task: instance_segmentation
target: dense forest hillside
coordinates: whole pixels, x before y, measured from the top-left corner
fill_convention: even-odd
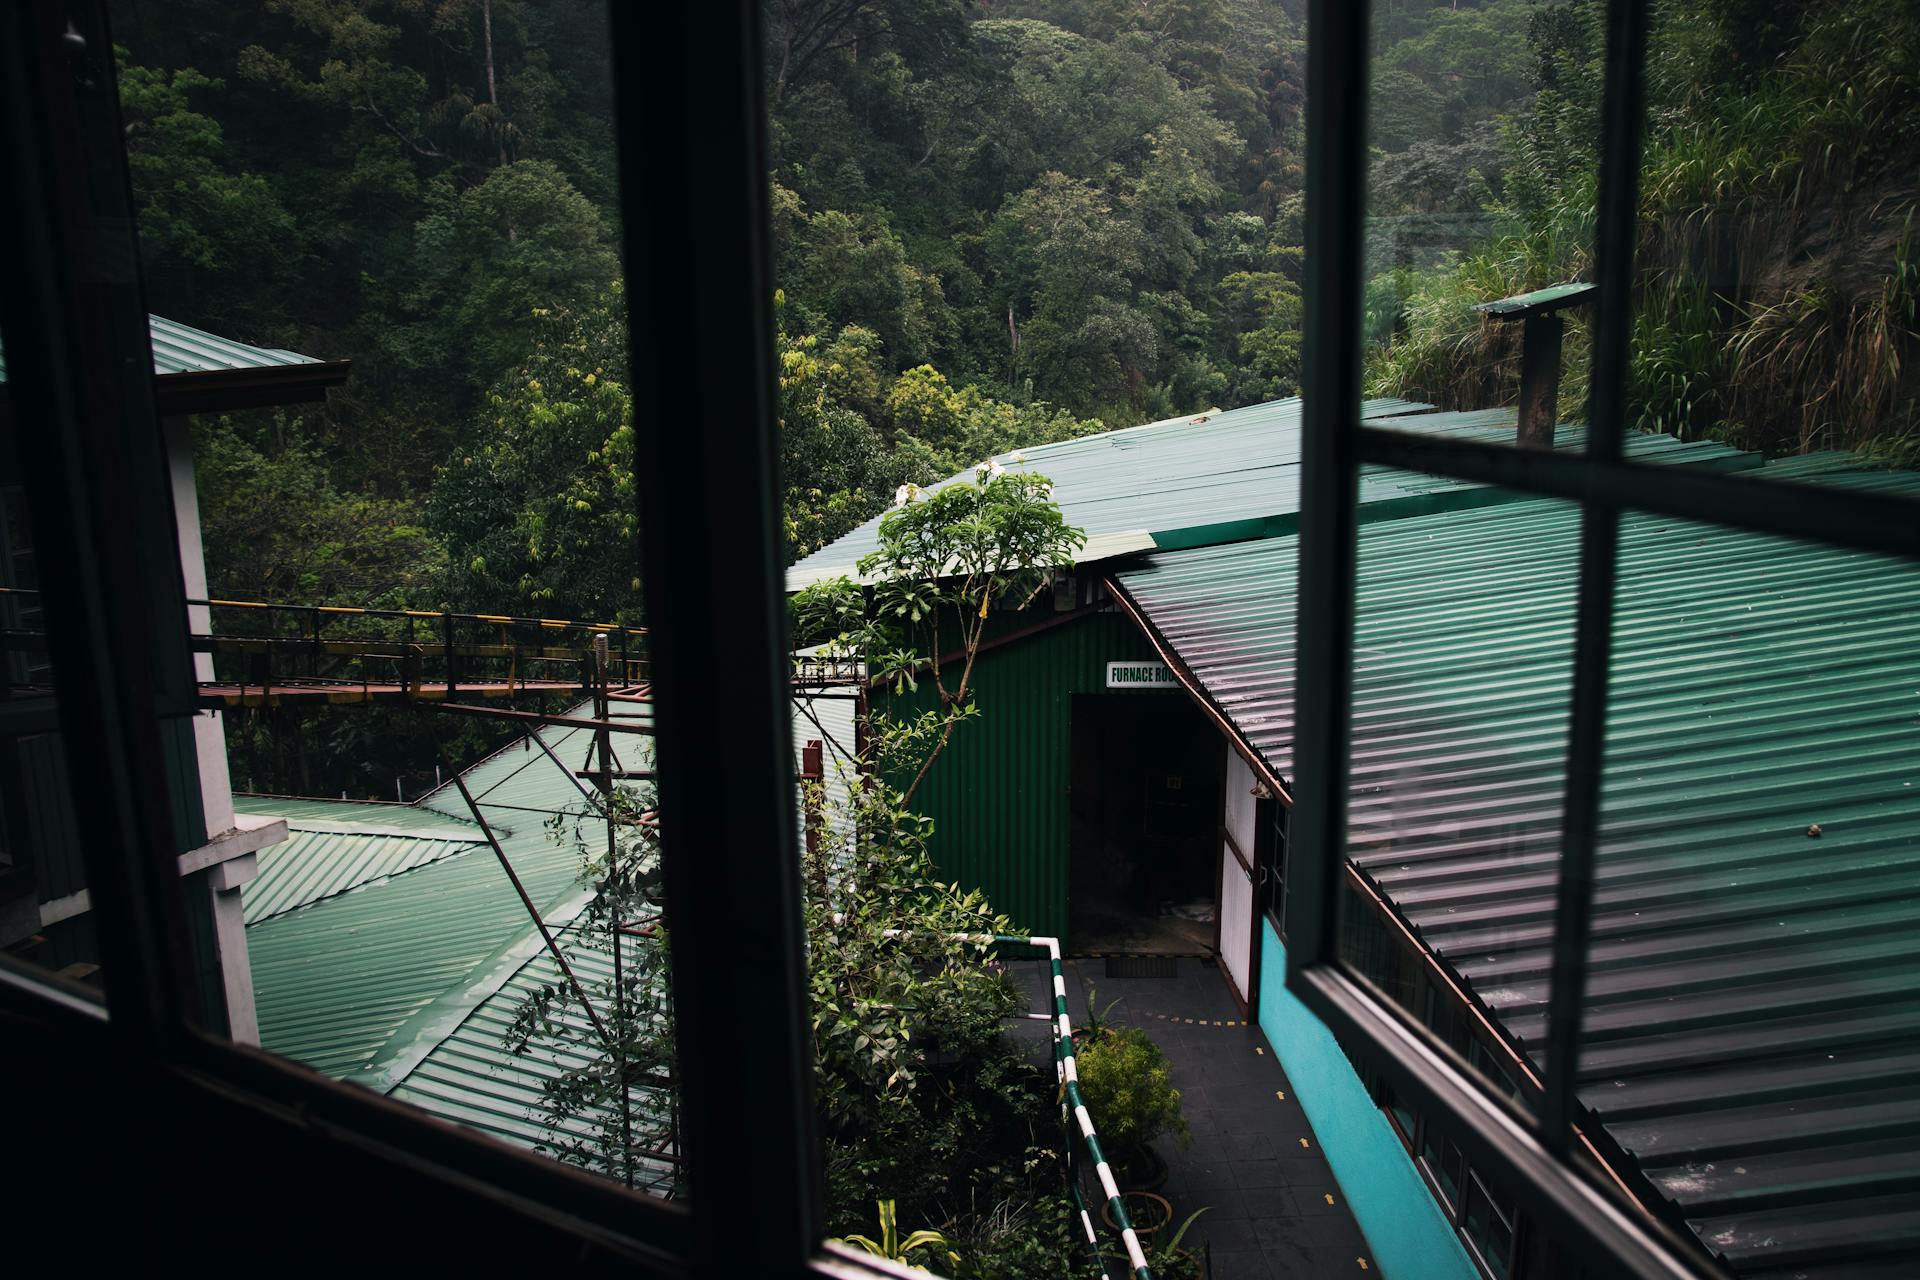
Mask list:
[[[1629,402],[1639,426],[1776,452],[1849,447],[1904,466],[1920,461],[1920,7],[1860,0],[1781,4],[1765,0],[1667,0],[1655,4],[1648,56]],[[1518,373],[1514,334],[1482,325],[1471,304],[1590,274],[1603,44],[1600,6],[1493,0],[1475,13],[1423,13],[1419,32],[1392,45],[1376,64],[1375,140],[1409,144],[1375,165],[1375,208],[1428,232],[1385,237],[1368,301],[1376,348],[1371,389],[1470,407],[1510,400]],[[1584,401],[1587,339],[1575,324],[1561,409],[1577,416]],[[1423,92],[1438,87],[1428,68],[1449,63],[1463,73],[1450,80],[1478,105]],[[1482,89],[1508,99],[1489,117]]]
[[[413,605],[633,620],[643,615],[631,565],[630,434],[604,0],[114,0],[121,86],[152,309],[230,337],[355,362],[352,381],[326,405],[196,423],[210,568],[216,593],[244,598]],[[1299,384],[1305,30],[1302,0],[765,0],[787,549],[803,555],[881,509],[899,483],[942,478],[994,450],[1295,393]],[[1912,5],[1856,1],[1658,0],[1652,41],[1632,393],[1646,426],[1778,450],[1842,444],[1909,461],[1918,443],[1915,204],[1920,157],[1920,15]],[[1454,407],[1511,402],[1517,377],[1512,335],[1483,326],[1471,304],[1589,274],[1603,44],[1598,0],[1381,0],[1375,5],[1369,386]],[[1583,402],[1587,338],[1576,316],[1561,406],[1576,416]]]

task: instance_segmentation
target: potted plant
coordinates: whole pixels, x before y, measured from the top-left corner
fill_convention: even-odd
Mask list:
[[[1121,999],[1112,1000],[1103,1010],[1097,1006],[1097,987],[1089,987],[1087,995],[1087,1010],[1084,1024],[1073,1028],[1071,1035],[1076,1055],[1087,1045],[1112,1033],[1113,1027],[1110,1021],[1112,1010],[1121,1003]]]
[[[1191,1213],[1171,1235],[1163,1240],[1153,1240],[1142,1235],[1142,1246],[1149,1268],[1156,1280],[1201,1280],[1204,1270],[1201,1254],[1183,1246],[1184,1238],[1196,1219],[1208,1209],[1204,1207]],[[1130,1270],[1130,1259],[1117,1240],[1108,1240],[1099,1251],[1124,1274]]]
[[[1149,1266],[1157,1280],[1200,1280],[1203,1273],[1201,1254],[1182,1246],[1183,1239],[1197,1218],[1208,1210],[1204,1207],[1191,1213],[1173,1234],[1162,1240],[1156,1240],[1152,1249],[1148,1251]]]
[[[1131,1226],[1143,1241],[1170,1223],[1173,1215],[1172,1205],[1166,1198],[1152,1191],[1140,1190],[1123,1190],[1120,1196]],[[1114,1215],[1112,1201],[1106,1201],[1102,1209],[1102,1217],[1109,1228],[1118,1231],[1120,1226]]]
[[[1168,1166],[1149,1145],[1157,1138],[1170,1133],[1183,1144],[1188,1140],[1188,1127],[1180,1109],[1180,1092],[1171,1085],[1170,1066],[1158,1045],[1140,1028],[1121,1026],[1090,1042],[1077,1057],[1080,1093],[1113,1165],[1116,1178],[1125,1189],[1153,1190],[1164,1184]]]

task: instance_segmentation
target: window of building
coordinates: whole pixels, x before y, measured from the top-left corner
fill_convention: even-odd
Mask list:
[[[1470,143],[1473,87],[1422,80],[1423,17],[1396,6],[1315,5],[1310,80],[1305,454],[1296,797],[1289,882],[1289,985],[1409,1107],[1444,1124],[1464,1154],[1460,1218],[1490,1274],[1513,1267],[1520,1207],[1552,1248],[1637,1276],[1696,1274],[1709,1264],[1697,1245],[1748,1266],[1773,1244],[1721,1191],[1680,1189],[1662,1220],[1604,1173],[1611,1147],[1588,1087],[1597,1078],[1650,1089],[1661,1071],[1802,1070],[1793,1019],[1827,1007],[1831,912],[1872,908],[1840,882],[1872,873],[1835,831],[1865,833],[1905,807],[1881,725],[1898,705],[1874,690],[1878,638],[1903,630],[1920,537],[1908,478],[1874,470],[1883,411],[1863,408],[1889,385],[1849,361],[1869,350],[1806,320],[1815,298],[1776,276],[1807,197],[1769,188],[1744,199],[1754,238],[1707,252],[1721,196],[1676,183],[1687,134],[1686,66],[1722,66],[1726,107],[1780,88],[1860,80],[1864,34],[1891,20],[1862,8],[1773,23],[1627,1],[1537,10],[1529,29],[1546,109],[1524,124],[1565,203],[1524,207],[1528,194],[1446,215],[1452,193],[1420,189],[1423,159]],[[1412,531],[1358,518],[1355,492],[1381,470],[1485,487],[1490,505],[1452,523],[1473,537],[1378,552]],[[1462,976],[1491,1034],[1462,1036],[1407,998],[1406,976],[1350,889],[1354,878],[1393,887],[1389,915]],[[1766,1004],[1664,988],[1649,955],[1685,955],[1747,978],[1738,921],[1808,930],[1750,976]],[[1880,169],[1869,148],[1840,152],[1785,116],[1754,115],[1755,141],[1793,174],[1840,171],[1911,192],[1911,164]],[[1417,407],[1398,420],[1360,420],[1363,363],[1370,394],[1422,386],[1503,406],[1499,433],[1423,432]],[[1795,812],[1775,811],[1760,780],[1779,781],[1783,750],[1807,767],[1859,780],[1859,790],[1808,788]],[[1911,1037],[1911,974],[1887,975],[1909,1003],[1864,1011],[1840,1035]],[[1816,579],[1832,631],[1857,638],[1844,660],[1791,616]],[[1911,1239],[1834,1229],[1833,1247],[1892,1259]],[[1878,292],[1821,294],[1822,315],[1853,314],[1906,287],[1889,282]],[[1382,569],[1410,553],[1445,563],[1443,590]],[[1843,240],[1870,243],[1879,214],[1849,206]],[[1497,302],[1467,283],[1527,263]],[[1640,1113],[1669,1120],[1685,1108],[1649,1093]],[[1848,1088],[1835,1077],[1814,1107],[1823,1117]],[[1647,239],[1668,210],[1687,235]],[[1843,389],[1812,368],[1861,369]],[[1756,1102],[1747,1141],[1766,1129],[1769,1103]],[[1866,120],[1890,121],[1901,109],[1878,97]],[[1495,229],[1471,224],[1487,209],[1516,220]],[[1475,16],[1445,19],[1448,38],[1466,33]],[[1832,824],[1797,809],[1845,812]]]

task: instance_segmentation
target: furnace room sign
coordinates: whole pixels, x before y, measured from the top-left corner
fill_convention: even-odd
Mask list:
[[[1133,661],[1129,662],[1109,662],[1106,666],[1106,687],[1110,689],[1145,688],[1175,688],[1179,686],[1168,666],[1162,663]]]

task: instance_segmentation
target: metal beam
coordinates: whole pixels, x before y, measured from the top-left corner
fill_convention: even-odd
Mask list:
[[[1920,558],[1920,502],[1856,489],[1838,490],[1807,484],[1759,479],[1750,474],[1592,458],[1560,450],[1548,451],[1438,437],[1362,424],[1356,432],[1359,462],[1424,472],[1566,499],[1604,501],[1618,507],[1874,552]],[[1314,498],[1312,489],[1303,493],[1303,507]]]
[[[1547,1072],[1539,1119],[1546,1149],[1563,1157],[1573,1144],[1590,945],[1601,784],[1607,736],[1607,696],[1618,563],[1619,505],[1603,498],[1589,498],[1583,505],[1567,765],[1554,924],[1546,1051]],[[1598,465],[1617,464],[1622,452],[1632,304],[1629,287],[1638,222],[1639,143],[1642,102],[1640,79],[1648,21],[1643,0],[1610,0],[1596,268],[1599,280],[1586,461]]]

